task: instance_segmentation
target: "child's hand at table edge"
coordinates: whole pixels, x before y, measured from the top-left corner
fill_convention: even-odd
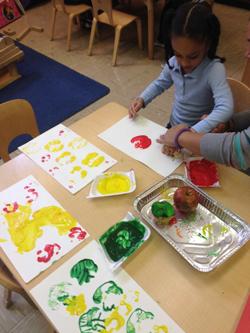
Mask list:
[[[129,118],[135,118],[140,109],[144,107],[144,100],[140,97],[138,97],[134,99],[131,104],[129,108]]]

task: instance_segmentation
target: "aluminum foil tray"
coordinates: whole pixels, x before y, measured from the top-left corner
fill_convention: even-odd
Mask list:
[[[244,245],[250,238],[250,226],[246,223],[238,216],[224,207],[215,200],[193,184],[187,179],[181,175],[173,174],[167,177],[144,192],[137,196],[134,202],[134,207],[141,217],[147,222],[168,242],[196,269],[202,272],[208,272],[220,265]],[[196,212],[185,218],[176,212],[177,223],[162,228],[158,227],[153,221],[153,216],[151,210],[151,206],[155,201],[166,200],[173,204],[173,194],[177,188],[186,185],[194,188],[198,195],[199,199],[199,203]]]

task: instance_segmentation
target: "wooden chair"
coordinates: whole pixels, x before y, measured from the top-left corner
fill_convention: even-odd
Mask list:
[[[247,59],[243,74],[241,81],[246,85],[249,87],[250,87],[250,59]]]
[[[64,0],[52,0],[53,9],[52,18],[51,39],[52,41],[54,38],[55,24],[57,12],[62,12],[68,16],[68,22],[67,43],[67,51],[70,51],[71,45],[71,41],[72,27],[73,21],[76,17],[79,25],[79,15],[91,10],[92,10],[91,6],[85,5],[86,4],[72,5],[66,5],[64,4]]]
[[[12,276],[5,266],[4,266],[1,261],[0,272],[0,283],[4,288],[4,304],[6,308],[8,308],[12,305],[11,296],[12,292],[15,292],[21,295],[26,299],[28,303],[34,306],[34,304],[30,298],[28,296],[24,290],[17,282]]]
[[[112,65],[115,66],[117,61],[117,55],[120,39],[122,29],[131,23],[136,21],[139,48],[142,49],[142,31],[141,20],[136,16],[131,15],[114,9],[112,9],[112,0],[92,0],[93,9],[93,13],[94,17],[92,22],[92,26],[88,50],[88,55],[92,55],[92,51],[94,39],[96,32],[97,24],[98,22],[109,25],[115,28],[115,35],[113,55],[112,61]]]
[[[237,112],[243,111],[247,109],[249,110],[250,108],[250,88],[242,82],[232,78],[229,78],[227,79],[231,89],[233,95],[234,103],[234,111]]]
[[[28,134],[34,137],[40,134],[39,133],[35,116],[33,109],[31,105],[28,101],[21,99],[16,99],[0,104],[0,157],[5,161],[11,160],[8,151],[9,145],[13,139],[20,135],[24,134]]]

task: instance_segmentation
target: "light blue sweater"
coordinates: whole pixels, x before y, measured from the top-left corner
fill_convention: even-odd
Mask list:
[[[226,79],[225,66],[217,59],[212,60],[205,58],[199,66],[198,66],[190,73],[183,75],[175,57],[173,57],[168,61],[173,69],[170,69],[166,63],[159,77],[155,80],[142,92],[140,96],[144,101],[145,106],[155,98],[173,85],[175,86],[175,94],[170,121],[172,126],[182,123],[188,124],[197,132],[208,132],[215,128],[217,124],[228,121],[231,117],[233,113],[233,101],[232,94]],[[201,121],[200,118],[205,114],[209,114],[207,118]]]

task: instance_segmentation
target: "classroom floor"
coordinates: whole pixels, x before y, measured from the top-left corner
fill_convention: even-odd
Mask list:
[[[138,6],[135,0],[136,5],[135,11],[144,17],[143,29],[145,46],[143,51],[139,50],[136,43],[135,27],[128,27],[127,32],[123,35],[118,55],[118,67],[111,67],[111,61],[113,46],[113,32],[110,28],[100,29],[100,40],[94,44],[93,56],[89,57],[87,53],[87,48],[90,31],[84,29],[78,30],[75,25],[72,40],[72,52],[66,52],[66,42],[67,20],[63,15],[58,15],[56,25],[56,37],[55,41],[50,41],[50,29],[51,3],[47,2],[27,11],[29,25],[40,26],[44,28],[44,33],[30,32],[21,42],[71,68],[108,86],[111,90],[110,94],[65,121],[64,125],[68,125],[92,112],[104,104],[114,101],[128,107],[131,100],[151,81],[158,75],[164,62],[164,53],[162,48],[156,48],[154,61],[147,59],[146,36],[146,8]],[[245,63],[244,52],[247,22],[249,17],[249,11],[215,3],[214,12],[221,21],[222,31],[220,45],[218,54],[226,57],[226,67],[228,76],[240,80]],[[7,310],[0,301],[0,333],[43,333],[48,332],[49,326],[41,314],[27,303],[21,296],[15,294],[13,298],[14,302],[13,306]],[[171,109],[173,89],[158,98],[143,111],[143,115],[160,124],[164,124],[168,121]],[[28,23],[22,18],[12,24],[11,29],[20,32]],[[161,1],[158,1],[156,11],[156,25],[159,20]],[[3,289],[0,287],[0,300],[3,296]]]

